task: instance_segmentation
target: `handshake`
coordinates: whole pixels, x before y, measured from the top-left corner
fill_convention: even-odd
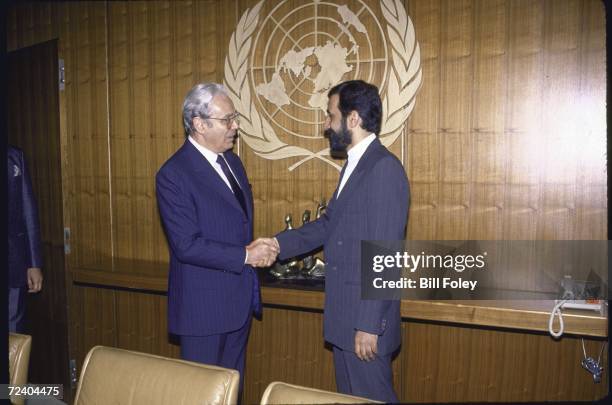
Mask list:
[[[256,267],[269,267],[275,262],[280,250],[280,246],[275,238],[258,238],[250,243],[246,248],[247,252],[247,257],[246,264]]]

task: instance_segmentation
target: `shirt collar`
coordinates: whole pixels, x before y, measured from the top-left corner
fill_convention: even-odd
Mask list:
[[[350,162],[358,162],[368,147],[376,138],[375,134],[372,133],[363,139],[358,143],[348,150],[347,155],[347,160]]]
[[[191,143],[210,163],[214,167],[215,164],[217,164],[217,158],[220,154],[214,152],[198,143],[191,135],[187,137],[189,138],[188,139]]]

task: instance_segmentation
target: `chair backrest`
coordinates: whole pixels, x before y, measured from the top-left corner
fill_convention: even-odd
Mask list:
[[[272,382],[266,389],[261,400],[261,405],[276,404],[319,404],[340,403],[344,404],[353,403],[382,403],[375,401],[360,397],[343,394],[322,390],[295,385],[279,382]]]
[[[9,343],[8,347],[9,365],[10,385],[24,385],[27,383],[29,362],[32,338],[28,335],[13,333],[9,333]],[[10,399],[16,404],[23,404],[24,402],[23,398],[15,397]]]
[[[95,346],[86,356],[81,373],[74,404],[78,405],[107,404],[151,405],[160,404],[235,404],[237,400],[239,379],[239,371],[149,354],[102,346]]]

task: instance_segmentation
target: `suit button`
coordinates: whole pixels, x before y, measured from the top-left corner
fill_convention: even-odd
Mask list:
[[[335,270],[337,270],[337,268],[338,267],[334,266],[330,269]]]
[[[340,239],[337,243],[337,245],[341,246],[343,243]]]

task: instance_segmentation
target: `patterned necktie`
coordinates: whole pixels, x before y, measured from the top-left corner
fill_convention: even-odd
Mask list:
[[[247,211],[245,198],[243,193],[240,187],[235,178],[231,172],[227,163],[223,156],[219,154],[216,161],[220,165],[223,172],[230,183],[232,191],[234,195],[238,201],[244,212],[247,216]]]

